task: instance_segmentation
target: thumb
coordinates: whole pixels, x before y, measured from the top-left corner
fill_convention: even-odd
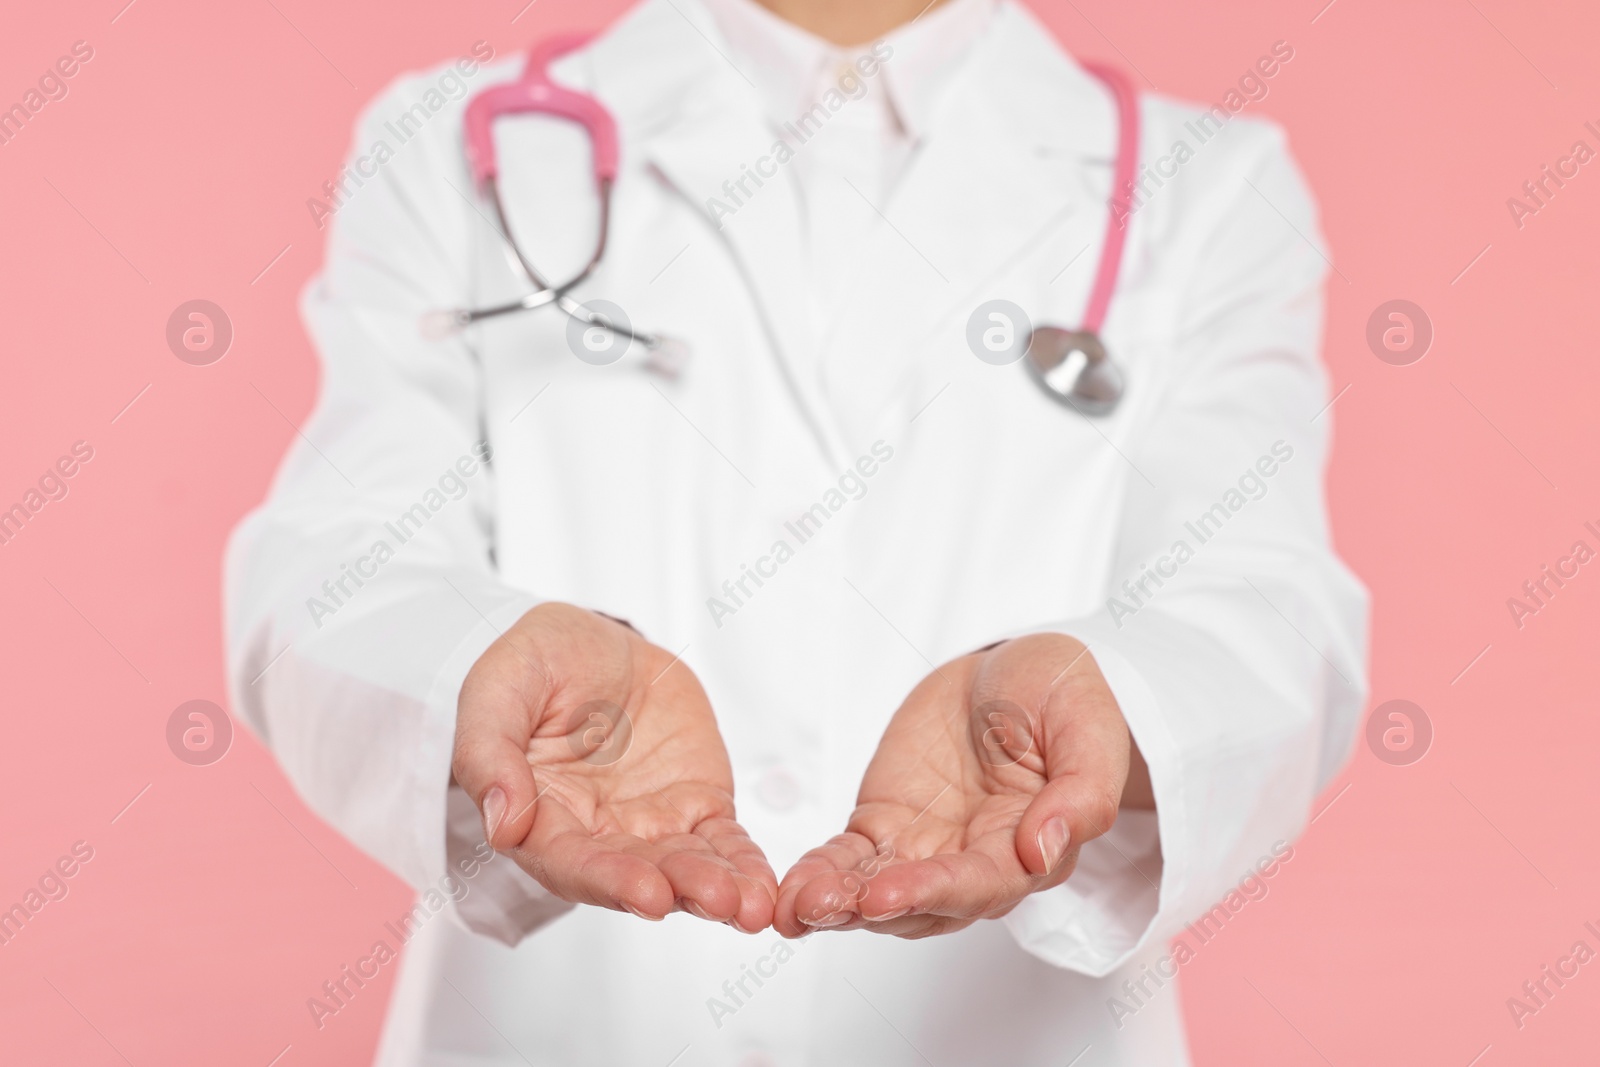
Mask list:
[[[1119,810],[1108,785],[1096,782],[1082,774],[1051,779],[1029,805],[1018,824],[1015,845],[1018,857],[1029,872],[1040,877],[1057,874],[1070,868],[1065,861],[1075,856],[1080,846],[1110,829]]]
[[[475,684],[470,676],[460,695],[452,770],[456,781],[479,808],[483,820],[485,838],[496,850],[508,850],[520,844],[531,830],[537,793],[534,777],[526,755],[532,730],[525,696],[508,687]]]
[[[1109,831],[1116,818],[1129,771],[1131,737],[1118,705],[1103,683],[1070,685],[1050,694],[1039,735],[1047,781],[1022,815],[1015,840],[1018,857],[1031,874],[1042,876],[1061,873],[1079,846]]]

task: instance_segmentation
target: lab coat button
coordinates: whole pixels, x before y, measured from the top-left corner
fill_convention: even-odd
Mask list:
[[[757,783],[756,790],[757,797],[769,808],[779,811],[790,811],[799,802],[801,793],[800,784],[793,774],[781,767],[772,767],[765,771]]]

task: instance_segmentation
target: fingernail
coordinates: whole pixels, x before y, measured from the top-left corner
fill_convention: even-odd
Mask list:
[[[481,806],[486,840],[493,844],[495,832],[505,815],[508,804],[505,792],[498,786],[494,786],[482,797]]]
[[[853,913],[834,911],[824,915],[801,919],[805,925],[816,928],[826,928],[846,924],[854,918]]]
[[[682,907],[691,914],[701,919],[714,922],[721,922],[721,920],[716,920],[711,916],[697,903],[691,900],[683,899],[680,902]]]
[[[633,915],[650,922],[661,922],[663,917],[652,916],[635,908],[630,904],[623,902],[622,907]]]
[[[863,914],[863,918],[873,922],[885,922],[900,918],[908,914],[912,910],[910,906],[905,906],[885,914],[877,916],[867,916]]]
[[[1038,830],[1037,843],[1045,863],[1046,873],[1054,870],[1059,863],[1067,848],[1069,833],[1065,820],[1058,816],[1050,819]]]

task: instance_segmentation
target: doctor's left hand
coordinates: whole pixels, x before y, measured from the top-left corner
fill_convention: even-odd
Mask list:
[[[1121,806],[1154,808],[1148,773],[1108,685],[1083,643],[1064,635],[1042,634],[1019,638],[949,662],[922,680],[894,715],[868,768],[846,831],[801,858],[781,882],[774,927],[787,938],[820,929],[867,929],[912,939],[950,932],[984,918],[1001,918],[1028,894],[1060,884],[1070,876],[1083,843],[1108,831]]]
[[[532,609],[486,650],[470,670],[459,697],[453,776],[481,808],[487,839],[561,900],[621,910],[655,921],[678,909],[752,933],[770,925],[777,880],[764,855],[735,818],[732,770],[706,694],[688,665],[618,621],[571,605],[549,602]]]

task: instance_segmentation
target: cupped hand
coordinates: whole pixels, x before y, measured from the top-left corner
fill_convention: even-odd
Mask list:
[[[753,933],[771,924],[777,878],[764,855],[736,820],[731,768],[707,698],[690,668],[622,623],[570,605],[550,602],[528,612],[478,658],[460,693],[453,763],[454,777],[480,807],[489,844],[507,853],[550,892],[567,901],[629,911],[653,921],[679,909]]]
[[[951,931],[985,918],[1001,917],[1030,893],[1058,885],[1071,875],[1081,844],[1109,830],[1124,799],[1150,807],[1148,777],[1117,703],[1085,645],[1061,634],[1022,637],[949,662],[919,683],[892,718],[865,775],[846,831],[800,858],[780,884],[774,927],[786,937],[800,937],[816,929],[868,929],[912,939]]]

